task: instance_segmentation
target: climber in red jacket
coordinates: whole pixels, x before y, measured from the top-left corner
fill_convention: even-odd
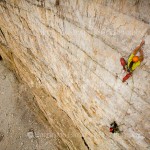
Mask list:
[[[140,66],[141,62],[145,59],[144,58],[142,47],[145,43],[145,42],[143,39],[139,46],[136,47],[131,54],[128,59],[128,60],[127,64],[124,58],[120,58],[121,65],[122,65],[124,70],[128,72],[124,78],[123,78],[122,82],[125,82],[128,78],[132,76],[132,72],[139,66]],[[140,52],[140,56],[136,56],[136,55],[139,51]]]
[[[115,121],[114,122],[110,124],[110,132],[113,133],[121,133],[121,130],[120,132],[119,127]]]

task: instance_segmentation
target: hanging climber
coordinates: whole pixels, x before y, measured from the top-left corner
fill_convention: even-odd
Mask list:
[[[121,130],[120,132],[119,127],[115,121],[114,122],[110,124],[110,132],[113,133],[121,133]]]
[[[120,58],[121,65],[123,66],[123,70],[127,72],[128,72],[124,78],[123,78],[122,82],[125,82],[128,78],[132,76],[132,72],[139,66],[140,66],[141,62],[145,59],[144,58],[142,47],[145,43],[145,42],[143,39],[139,46],[135,48],[131,54],[128,59],[128,60],[127,64],[124,58]],[[136,55],[139,51],[140,55],[141,56],[136,56]]]

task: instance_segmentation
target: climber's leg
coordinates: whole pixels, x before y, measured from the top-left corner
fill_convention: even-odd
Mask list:
[[[121,65],[122,65],[124,70],[126,70],[125,67],[127,64],[124,58],[120,58]]]
[[[114,133],[121,133],[121,130],[120,132],[119,127],[115,128],[114,129]]]
[[[126,74],[127,75],[123,78],[122,82],[124,82],[133,75],[131,74],[133,73],[130,73]]]

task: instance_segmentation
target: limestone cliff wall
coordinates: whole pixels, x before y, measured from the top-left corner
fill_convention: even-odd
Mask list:
[[[66,147],[61,149],[84,150],[85,149],[98,150],[120,150],[127,149],[131,150],[136,149],[146,150],[149,146],[150,132],[150,119],[150,58],[150,0],[115,0],[40,0],[0,0],[0,53],[4,60],[8,62],[15,71],[18,76],[26,83],[35,95],[37,102],[51,125],[66,144]],[[119,61],[121,56],[128,57],[132,49],[139,44],[142,39],[145,39],[146,44],[143,48],[145,57],[144,61],[140,67],[135,71],[132,77],[126,83],[122,83],[122,78],[125,74],[120,73],[122,69]],[[115,120],[120,125],[120,129],[124,132],[120,134],[110,134],[109,129],[110,123]]]

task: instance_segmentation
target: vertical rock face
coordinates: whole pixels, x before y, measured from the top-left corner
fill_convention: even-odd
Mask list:
[[[85,150],[88,149],[97,150],[144,149],[148,149],[149,145],[150,132],[150,111],[149,113],[150,105],[150,58],[150,4],[149,0],[136,0],[132,1],[128,0],[117,1],[109,0],[42,0],[1,0],[0,5],[0,53],[4,60],[8,62],[22,80],[28,84],[35,96],[40,108],[44,113],[50,123],[58,134],[66,144],[69,149]],[[136,69],[131,79],[128,80],[128,84],[121,81],[125,74],[121,74],[120,57],[128,58],[132,49],[140,43],[141,39],[145,39],[144,53],[145,58],[140,67]],[[121,134],[110,134],[109,129],[110,123],[115,120],[120,126]]]

